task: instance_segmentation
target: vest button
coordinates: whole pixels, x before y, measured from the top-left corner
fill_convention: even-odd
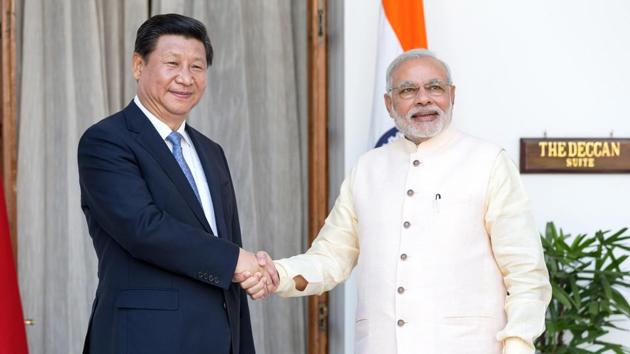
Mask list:
[[[397,291],[399,294],[403,294],[405,292],[405,288],[401,286],[402,287],[398,287]]]
[[[416,167],[420,165],[420,161],[418,160],[414,160],[413,162],[413,166],[414,166]]]
[[[407,254],[404,253],[400,255],[400,259],[404,261],[405,260],[407,259]]]
[[[414,195],[414,193],[413,189],[408,189],[410,190],[406,190],[408,191],[406,192],[409,197],[410,195],[410,197]]]
[[[405,325],[405,321],[401,319],[400,318],[397,322],[397,324],[399,327],[403,327]]]
[[[411,225],[411,223],[407,221],[406,220],[403,224],[404,228],[409,228]]]

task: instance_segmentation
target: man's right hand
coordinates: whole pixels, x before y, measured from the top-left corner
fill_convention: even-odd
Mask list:
[[[257,258],[255,254],[251,252],[245,250],[241,248],[239,251],[239,255],[235,271],[235,275],[241,273],[248,272],[251,274],[255,274],[256,272],[260,272],[262,276],[263,269],[259,266]]]
[[[246,290],[249,295],[254,299],[259,299],[269,295],[269,291],[267,289],[267,284],[273,284],[272,280],[267,272],[260,265],[256,255],[243,249],[240,249],[236,269],[232,281],[240,283],[241,287]]]
[[[241,287],[249,294],[251,298],[255,300],[264,298],[273,294],[279,285],[279,276],[272,259],[266,251],[258,251],[255,256],[259,272],[254,273],[249,271],[238,272],[239,268],[237,265],[237,270],[232,281],[240,283]],[[240,250],[249,254],[244,256],[244,260],[251,261],[249,258],[250,255],[248,251]]]

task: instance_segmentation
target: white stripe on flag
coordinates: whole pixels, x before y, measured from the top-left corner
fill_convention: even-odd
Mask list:
[[[368,149],[373,148],[382,136],[394,127],[393,121],[390,117],[386,109],[383,96],[386,86],[386,71],[387,67],[398,55],[402,53],[402,47],[393,29],[385,15],[382,2],[380,6],[379,23],[379,34],[377,46],[377,57],[373,96],[369,144]]]

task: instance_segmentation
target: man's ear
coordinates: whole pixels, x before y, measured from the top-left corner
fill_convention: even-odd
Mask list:
[[[135,80],[138,81],[142,73],[143,67],[144,69],[145,64],[144,60],[141,55],[137,53],[133,53],[132,60],[132,69],[133,75]]]
[[[394,116],[393,115],[392,113],[393,109],[393,105],[392,98],[389,94],[385,93],[384,96],[384,100],[385,106],[388,112],[390,117]]]
[[[456,88],[453,84],[453,86],[451,86],[451,104],[454,105],[455,99],[455,94]]]

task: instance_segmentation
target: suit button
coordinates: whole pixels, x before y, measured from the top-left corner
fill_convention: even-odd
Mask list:
[[[420,165],[420,161],[418,160],[414,160],[413,162],[413,166],[414,166],[416,167]]]
[[[397,290],[397,291],[399,294],[403,294],[405,292],[405,288],[401,286],[402,287],[398,287]]]
[[[403,327],[404,326],[406,322],[404,320],[400,319],[397,321],[397,325],[400,327]]]
[[[225,310],[227,307],[225,302],[223,302],[223,306]]]
[[[407,259],[407,255],[404,253],[400,255],[400,259],[404,261]]]
[[[414,193],[413,189],[408,189],[410,190],[406,190],[408,191],[406,192],[409,197],[410,195],[410,197],[414,195]]]
[[[408,229],[411,225],[412,224],[408,221],[405,221],[403,224],[404,228]]]

